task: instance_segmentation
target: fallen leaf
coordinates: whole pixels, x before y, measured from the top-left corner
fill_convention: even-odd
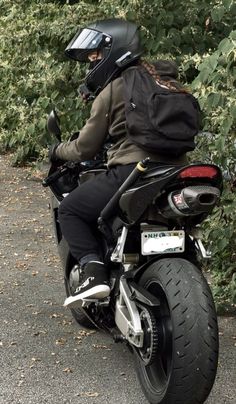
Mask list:
[[[56,340],[56,345],[65,345],[65,344],[67,340],[63,338],[59,338],[61,339]]]
[[[44,303],[49,305],[53,305],[52,301],[46,300],[44,300]]]
[[[98,397],[99,395],[99,393],[97,392],[84,392],[80,393],[77,393],[77,396],[88,397]]]
[[[51,315],[50,314],[50,318],[58,318],[62,316],[61,314],[57,314],[55,313]]]
[[[34,362],[39,362],[42,360],[39,358],[34,357],[30,359]]]
[[[89,331],[84,330],[80,330],[79,333],[79,335],[84,336],[88,336],[93,334],[97,332],[95,330]]]
[[[82,343],[82,336],[77,336],[72,338],[77,341],[78,344]]]
[[[71,325],[72,324],[72,320],[66,320],[64,319],[60,322],[58,323],[63,325],[63,326],[67,325]]]
[[[73,373],[73,370],[70,368],[65,368],[63,371],[63,372],[68,373]]]
[[[95,392],[91,393],[93,392],[84,393],[87,395],[85,396],[92,397],[98,397],[99,395],[99,393]]]
[[[93,344],[92,346],[97,349],[101,349],[112,350],[110,348],[105,345]]]

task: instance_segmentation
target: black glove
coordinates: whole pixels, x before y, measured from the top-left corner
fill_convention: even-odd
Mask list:
[[[48,156],[49,161],[53,163],[59,163],[61,160],[57,157],[56,152],[56,150],[60,143],[56,143],[58,144],[54,144],[49,147]]]
[[[87,84],[81,84],[79,87],[78,91],[80,95],[81,96],[83,101],[86,103],[90,101],[95,99],[95,98],[94,94],[90,91],[86,85]]]

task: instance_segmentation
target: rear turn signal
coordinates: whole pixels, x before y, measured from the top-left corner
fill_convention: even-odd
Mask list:
[[[218,173],[217,169],[213,166],[204,166],[201,165],[197,166],[191,166],[186,168],[182,171],[179,173],[178,177],[182,179],[187,178],[212,178],[216,177]]]

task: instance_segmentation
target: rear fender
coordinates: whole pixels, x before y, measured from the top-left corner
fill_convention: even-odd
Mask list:
[[[130,288],[132,293],[131,297],[134,301],[147,305],[147,306],[156,307],[160,305],[160,303],[159,299],[155,296],[154,296],[145,289],[139,285],[135,282],[133,281],[129,281],[128,284]]]

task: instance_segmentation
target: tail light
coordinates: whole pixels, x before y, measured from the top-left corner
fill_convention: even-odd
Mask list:
[[[208,165],[192,165],[194,166],[190,166],[184,169],[178,174],[178,178],[184,179],[191,178],[210,178],[212,179],[218,176],[219,172],[218,168],[214,166]]]

